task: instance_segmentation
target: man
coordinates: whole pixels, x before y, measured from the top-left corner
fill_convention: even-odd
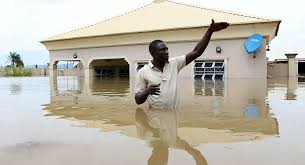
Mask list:
[[[154,59],[148,63],[149,64],[140,69],[137,75],[136,82],[135,96],[135,100],[137,104],[142,104],[147,100],[150,107],[157,108],[175,108],[177,101],[177,79],[179,71],[185,66],[197,58],[202,55],[208,44],[213,33],[219,31],[228,27],[229,25],[228,23],[224,22],[215,23],[213,19],[210,26],[202,39],[201,39],[193,50],[184,56],[177,57],[169,59],[168,48],[164,42],[160,40],[156,40],[150,43],[149,48],[150,53]]]

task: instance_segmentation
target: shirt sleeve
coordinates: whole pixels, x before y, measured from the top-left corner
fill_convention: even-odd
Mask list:
[[[142,70],[138,70],[140,71],[137,73],[135,84],[135,93],[143,92],[144,91],[146,87],[146,83],[144,78],[143,75]]]
[[[183,68],[186,66],[186,57],[184,54],[183,56],[179,56],[174,59],[176,59],[176,63],[178,71],[178,72]]]

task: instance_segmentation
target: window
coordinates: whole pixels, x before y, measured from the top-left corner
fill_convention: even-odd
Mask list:
[[[224,60],[201,60],[199,61],[195,61],[194,70],[194,79],[211,80],[219,79],[223,79],[224,77]]]
[[[201,67],[203,64],[203,62],[197,62],[199,63],[195,63],[195,67]]]
[[[209,61],[205,62],[204,67],[207,68],[212,68],[213,66],[213,62],[207,62]]]

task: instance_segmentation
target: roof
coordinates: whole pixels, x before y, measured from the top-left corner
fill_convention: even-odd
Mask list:
[[[253,23],[276,22],[280,22],[280,20],[270,19],[228,11],[184,4],[167,0],[155,0],[154,2],[130,12],[121,15],[86,27],[81,28],[56,36],[47,39],[41,42],[81,38],[104,36],[133,33],[146,32],[165,30],[179,29],[209,26],[212,18],[216,21],[224,21],[233,24],[248,24]]]
[[[279,63],[288,62],[288,61],[287,57],[286,59],[276,59],[273,61],[270,62]],[[299,62],[305,62],[305,58],[297,58],[295,59]]]

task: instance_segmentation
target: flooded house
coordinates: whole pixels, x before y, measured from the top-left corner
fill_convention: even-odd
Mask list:
[[[130,77],[135,77],[137,71],[152,59],[148,50],[148,46],[150,42],[156,39],[164,40],[168,44],[170,57],[184,55],[193,49],[198,41],[202,38],[209,26],[213,18],[216,22],[224,21],[231,24],[227,29],[213,34],[211,41],[204,54],[181,71],[180,76],[185,77],[191,77],[195,79],[250,78],[267,78],[267,66],[266,47],[277,35],[281,20],[260,17],[228,11],[184,4],[172,1],[162,0],[155,0],[154,2],[130,12],[118,16],[98,23],[49,38],[40,42],[49,50],[50,58],[50,75],[56,75],[56,64],[60,61],[78,61],[81,74],[87,78],[95,76]],[[255,55],[247,53],[244,47],[245,42],[252,34],[260,34],[263,38],[263,42],[260,50]]]

